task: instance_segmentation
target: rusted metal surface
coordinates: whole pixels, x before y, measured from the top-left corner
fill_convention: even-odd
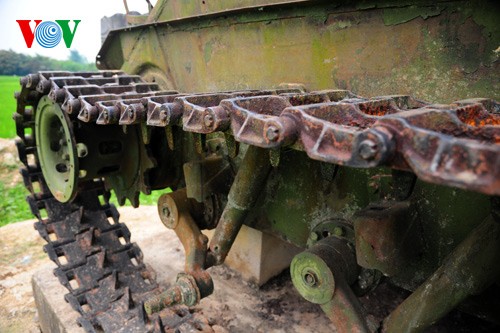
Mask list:
[[[210,277],[206,271],[200,271],[199,273],[204,273],[203,277],[199,274],[196,278],[193,274],[180,273],[177,277],[175,284],[163,292],[161,294],[148,299],[144,303],[144,308],[147,314],[150,315],[157,313],[166,308],[178,305],[194,306],[204,297],[210,295],[213,290],[213,284]],[[202,291],[208,291],[199,287],[199,281],[203,278],[210,284],[210,289],[208,294],[202,294]],[[200,330],[197,326],[198,331],[207,331],[202,327]]]
[[[205,259],[207,250],[208,238],[202,234],[199,228],[194,221],[190,212],[193,210],[187,197],[185,188],[171,193],[162,195],[158,202],[158,212],[161,219],[167,228],[174,230],[181,241],[185,251],[186,258],[185,271],[191,273],[203,269],[205,265]]]
[[[277,148],[289,146],[303,150],[313,159],[353,167],[369,168],[383,165],[398,169],[411,171],[425,181],[472,190],[491,195],[500,195],[500,131],[498,111],[500,107],[496,101],[485,99],[472,99],[452,103],[448,105],[434,105],[415,100],[409,96],[387,96],[368,99],[358,97],[347,91],[332,90],[307,93],[293,93],[287,92],[274,95],[275,91],[253,92],[239,92],[175,97],[175,92],[146,92],[138,94],[134,91],[132,100],[127,98],[128,93],[122,93],[117,100],[95,101],[95,97],[77,96],[65,93],[63,105],[74,105],[73,112],[87,115],[80,120],[91,121],[101,120],[97,124],[130,124],[145,123],[155,126],[181,125],[185,131],[203,134],[229,130],[237,141],[264,148]],[[62,77],[50,78],[40,74],[38,86],[51,86],[43,91],[55,96],[61,88],[61,82],[81,82],[84,78],[69,80]],[[144,86],[135,78],[129,86],[133,89]],[[102,82],[114,81],[120,89],[129,90],[120,86],[120,76]],[[91,104],[92,99],[97,106]]]
[[[410,208],[410,203],[405,201],[394,203],[385,202],[372,204],[365,209],[357,212],[353,220],[356,236],[357,262],[360,266],[372,269],[376,269],[387,276],[393,276],[399,274],[403,270],[407,269],[408,263],[418,261],[423,242],[418,229],[418,222],[415,217],[415,213]]]
[[[233,172],[230,165],[220,156],[216,156],[200,161],[186,162],[183,167],[186,183],[186,190],[187,196],[201,203],[205,201],[215,193],[228,193],[230,187],[233,180]],[[206,226],[215,225],[217,221],[214,221],[215,216],[206,220]],[[220,150],[221,143],[220,140],[214,140],[216,145],[214,151]]]
[[[468,236],[449,256],[442,266],[431,275],[423,284],[394,310],[384,322],[382,332],[399,332],[403,331],[422,332],[430,325],[454,308],[469,296],[478,294],[491,284],[498,280],[500,273],[498,262],[500,258],[500,225],[490,216]]]
[[[201,233],[200,229],[191,216],[191,211],[195,210],[187,196],[185,188],[175,192],[162,195],[158,202],[158,211],[161,219],[167,228],[173,229],[183,245],[185,252],[185,272],[178,275],[177,280],[175,284],[159,295],[146,300],[145,305],[145,311],[149,314],[155,313],[160,311],[167,307],[180,304],[190,306],[194,306],[203,298],[212,294],[214,288],[212,280],[209,274],[205,269],[206,265],[208,238]]]
[[[201,15],[227,14],[232,12],[252,9],[255,10],[263,10],[264,8],[286,4],[288,5],[301,4],[309,2],[314,2],[315,0],[291,0],[286,1],[280,0],[244,0],[236,2],[232,1],[202,2],[195,2],[184,5],[175,4],[170,5],[164,2],[159,5],[154,7],[153,11],[148,19],[150,21],[172,20],[199,17]]]
[[[210,242],[209,251],[207,254],[207,266],[218,265],[223,263],[249,211],[254,205],[262,189],[271,168],[268,155],[266,151],[258,147],[249,147],[241,166],[236,175],[228,195],[228,201],[215,230],[214,236]]]

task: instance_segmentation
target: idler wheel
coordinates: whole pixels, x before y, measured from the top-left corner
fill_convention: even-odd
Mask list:
[[[303,297],[310,302],[317,304],[322,304],[326,303],[332,299],[335,289],[335,279],[333,273],[329,267],[328,263],[316,254],[306,251],[297,255],[293,260],[291,264],[291,275],[293,283],[296,288]]]

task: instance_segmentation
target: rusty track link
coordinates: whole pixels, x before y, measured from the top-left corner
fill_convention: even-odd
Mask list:
[[[34,128],[34,111],[40,98],[46,95],[61,106],[72,122],[89,122],[104,126],[140,124],[144,126],[167,127],[167,135],[170,126],[181,126],[184,131],[205,134],[222,131],[234,137],[234,141],[270,149],[275,155],[282,146],[305,151],[311,159],[353,167],[371,167],[382,166],[411,171],[424,181],[471,190],[491,195],[500,195],[500,106],[496,101],[485,99],[462,100],[448,105],[429,104],[407,96],[385,96],[368,99],[357,96],[346,90],[327,90],[307,93],[299,90],[256,90],[198,94],[183,94],[173,91],[161,91],[157,85],[143,82],[141,78],[115,71],[91,73],[43,72],[28,75],[21,80],[22,90],[17,96],[18,104],[16,116],[19,155],[25,166],[22,171],[26,187],[31,191],[28,201],[37,219],[36,228],[48,243],[45,248],[49,255],[60,267],[54,272],[70,291],[66,299],[83,315],[79,322],[88,330],[115,331],[117,327],[123,327],[124,331],[148,331],[194,324],[195,329],[211,331],[210,325],[182,308],[178,314],[167,309],[154,318],[146,318],[140,303],[158,291],[158,286],[144,266],[140,249],[129,241],[130,233],[124,224],[119,223],[117,210],[108,203],[109,194],[104,188],[102,180],[85,184],[75,202],[64,204],[55,201],[46,185],[38,163],[34,136],[28,134],[27,128]],[[73,288],[72,280],[78,281],[79,285]],[[34,162],[30,163],[28,156],[34,156]],[[45,219],[41,214],[42,210],[48,214]],[[60,262],[64,256],[69,263]],[[33,187],[37,182],[39,191]],[[58,239],[51,240],[54,233]]]
[[[86,183],[73,203],[62,203],[56,200],[49,191],[39,166],[34,135],[28,134],[28,129],[33,128],[33,116],[38,101],[46,92],[30,89],[30,84],[24,83],[22,91],[16,95],[18,102],[15,118],[19,138],[16,142],[20,158],[24,165],[21,170],[25,186],[31,192],[27,199],[33,214],[39,219],[34,226],[47,243],[43,249],[58,266],[54,272],[60,282],[70,291],[64,298],[80,313],[79,324],[88,332],[183,332],[192,331],[209,332],[213,331],[205,318],[185,307],[171,308],[149,317],[145,313],[142,305],[145,300],[159,293],[160,289],[154,277],[144,264],[141,249],[134,243],[130,243],[130,233],[125,224],[119,222],[119,214],[115,207],[108,202],[110,195],[105,189],[102,180]],[[136,82],[137,78],[118,72],[101,72],[98,78],[94,77],[87,79],[106,83],[119,81]],[[73,74],[52,72],[45,74],[55,77],[59,75],[69,76]],[[94,76],[98,73],[77,73],[82,76]],[[139,90],[148,85],[139,85]],[[120,76],[115,80],[112,76]]]
[[[30,88],[35,96],[46,93],[72,117],[84,122],[94,122],[100,125],[125,125],[140,124],[159,127],[181,126],[184,131],[205,134],[221,131],[232,134],[236,141],[273,150],[288,146],[305,151],[311,159],[348,166],[368,168],[382,166],[411,171],[424,181],[471,190],[490,195],[500,195],[500,104],[490,99],[471,99],[454,102],[448,105],[426,103],[407,96],[398,95],[363,98],[344,90],[326,90],[307,93],[299,90],[255,90],[200,94],[183,94],[172,91],[159,91],[158,85],[145,83],[137,76],[94,77],[92,73],[48,72],[28,75],[24,79],[24,86]]]

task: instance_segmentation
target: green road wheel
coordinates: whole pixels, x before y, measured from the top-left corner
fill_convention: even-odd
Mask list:
[[[74,136],[71,123],[67,115],[63,112],[58,104],[52,101],[46,96],[41,98],[36,111],[35,124],[35,135],[37,146],[37,152],[43,174],[48,187],[56,199],[61,202],[67,202],[72,200],[75,196],[77,192],[78,168],[78,155]]]

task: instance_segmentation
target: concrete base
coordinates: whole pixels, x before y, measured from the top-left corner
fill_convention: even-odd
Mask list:
[[[63,299],[68,290],[62,286],[52,272],[55,266],[51,264],[43,268],[32,276],[32,281],[33,293],[38,313],[40,327],[42,332],[47,333],[60,333],[73,332],[78,333],[85,331],[77,325],[77,320],[79,316],[77,312],[72,310],[71,306]]]
[[[237,273],[223,266],[208,269],[214,281],[215,290],[213,294],[205,299],[197,306],[205,317],[217,323],[217,332],[226,332],[222,327],[231,332],[335,332],[334,328],[319,307],[306,301],[296,292],[287,274],[272,282],[259,291],[253,283],[245,283]],[[157,280],[160,285],[166,287],[175,280],[177,273],[182,272],[184,265],[184,253],[181,245],[174,232],[165,228],[159,220],[155,208],[150,212],[143,208],[128,211],[122,220],[128,224],[132,234],[132,241],[137,242],[144,254],[144,261],[157,275]],[[285,247],[281,240],[246,227],[237,240],[236,251],[230,255],[229,262],[239,263],[243,273],[255,282],[263,281],[286,267],[293,254],[284,252],[298,250]],[[84,331],[75,323],[79,315],[63,300],[67,291],[52,273],[55,266],[51,264],[36,272],[32,279],[33,290],[42,333],[63,332],[78,333]],[[276,265],[281,268],[266,269],[266,265]],[[127,223],[129,217],[136,223]],[[242,251],[245,246],[251,251]]]
[[[259,286],[263,285],[273,277],[277,275],[290,266],[291,261],[295,255],[302,251],[293,245],[285,242],[277,237],[267,234],[255,229],[243,225],[225,261],[226,265],[240,273],[242,278]],[[213,231],[203,232],[211,239]]]

